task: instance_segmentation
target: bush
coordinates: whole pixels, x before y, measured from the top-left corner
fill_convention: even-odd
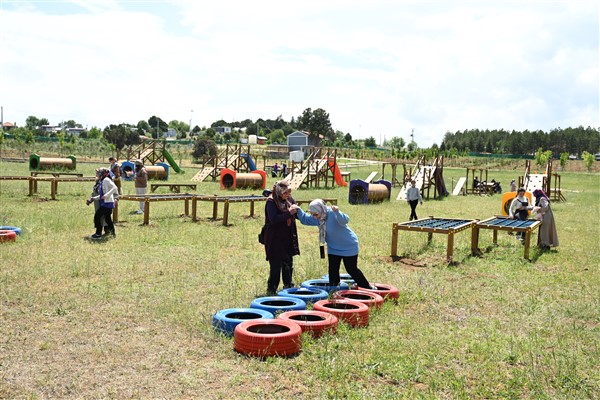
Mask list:
[[[217,147],[214,141],[209,139],[203,138],[198,138],[194,144],[194,149],[191,155],[197,160],[203,157],[210,156],[217,156]]]

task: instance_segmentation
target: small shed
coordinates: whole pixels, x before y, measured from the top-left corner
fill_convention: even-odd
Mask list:
[[[287,142],[288,148],[290,152],[303,150],[304,148],[308,146],[308,141],[309,135],[307,132],[299,131],[295,131],[287,136]]]
[[[262,145],[264,145],[266,143],[267,137],[259,136],[257,136],[257,144]]]

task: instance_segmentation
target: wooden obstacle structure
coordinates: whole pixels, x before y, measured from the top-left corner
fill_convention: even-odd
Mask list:
[[[406,196],[406,192],[410,186],[410,181],[415,180],[415,187],[420,190],[423,198],[430,199],[430,192],[433,188],[433,198],[437,198],[439,196],[446,196],[449,194],[445,186],[443,175],[444,157],[440,156],[436,157],[433,163],[426,165],[426,161],[425,156],[421,156],[417,162],[414,168],[410,170],[410,178],[405,178],[406,180],[397,196],[396,200],[405,200]]]
[[[210,177],[214,183],[221,175],[221,170],[226,169],[232,170],[238,173],[248,173],[257,169],[250,152],[251,147],[248,145],[244,146],[227,144],[224,150],[215,156],[209,158],[204,162],[202,167],[192,179],[192,181],[201,182]],[[266,161],[263,157],[263,165]]]
[[[498,231],[519,232],[525,234],[524,247],[524,258],[529,260],[529,252],[531,241],[531,237],[533,232],[540,227],[541,223],[542,222],[534,219],[522,220],[512,219],[501,216],[496,216],[491,218],[478,222],[473,226],[471,247],[471,251],[473,255],[479,254],[479,231],[482,229],[489,229],[493,230],[493,244],[497,244]]]
[[[134,147],[130,146],[123,150],[117,150],[117,159],[129,160],[129,163],[138,159],[142,161],[146,169],[152,166],[161,165],[168,165],[177,173],[183,173],[171,155],[166,148],[166,140],[144,139],[141,144]],[[122,176],[126,176],[122,167]]]
[[[168,180],[169,174],[169,164],[161,162],[156,165],[152,165],[144,166],[147,172],[147,176],[148,180]],[[127,181],[132,181],[134,178],[133,172],[135,171],[135,164],[130,161],[126,161],[121,164],[122,178]]]
[[[552,172],[553,163],[551,159],[546,164],[545,172],[542,174],[531,173],[531,161],[526,159],[525,171],[524,175],[518,177],[518,181],[519,187],[524,187],[527,192],[532,192],[537,189],[542,189],[552,201],[567,201],[561,190],[561,178],[559,174]]]
[[[488,168],[484,168],[466,167],[466,194],[476,194],[480,195],[483,194],[487,194],[487,189],[482,191],[481,186],[476,187],[475,182],[475,178],[479,179],[478,180],[478,185],[481,185],[484,182],[488,182]]]
[[[286,178],[290,182],[289,187],[294,190],[301,188],[303,186],[307,188],[314,187],[319,187],[323,184],[327,187],[334,187],[336,184],[340,186],[348,186],[337,164],[337,149],[322,148],[318,147],[313,149],[304,162],[299,162],[291,161],[290,172]]]
[[[52,177],[24,176],[0,176],[0,180],[19,180],[28,181],[29,189],[29,196],[32,196],[38,193],[38,182],[50,182],[51,198],[52,200],[56,200],[56,197],[58,193],[58,182],[95,182],[96,177],[71,176],[67,177],[52,176]]]
[[[398,234],[398,230],[403,230],[417,232],[424,232],[428,233],[428,243],[430,243],[434,233],[447,235],[447,252],[446,257],[448,263],[453,263],[454,234],[475,226],[476,220],[451,219],[443,218],[435,218],[432,216],[422,219],[400,223],[394,223],[392,229],[392,236],[391,257],[397,256]]]
[[[45,170],[76,170],[76,157],[72,155],[65,158],[52,158],[40,157],[38,154],[32,153],[29,158],[29,169],[34,171]]]
[[[392,183],[392,187],[398,186],[402,187],[407,181],[410,182],[411,172],[407,167],[405,162],[395,162],[385,161],[381,163],[382,167],[382,174],[381,179],[385,180],[385,174],[386,166],[390,166],[391,170],[391,178],[388,180]],[[397,170],[399,165],[402,165],[403,169],[403,174],[401,179],[398,179],[398,174]]]
[[[192,190],[196,190],[198,185],[194,184],[182,184],[160,183],[152,183],[150,186],[150,191],[151,193],[155,192],[157,188],[164,187],[168,187],[171,192],[177,193],[181,193],[181,188],[186,188]]]
[[[239,173],[233,170],[227,168],[221,169],[220,178],[220,189],[244,189],[248,188],[253,189],[265,189],[266,185],[266,172],[261,170],[256,170],[249,173]]]

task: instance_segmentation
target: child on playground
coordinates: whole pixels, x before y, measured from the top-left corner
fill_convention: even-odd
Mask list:
[[[522,187],[517,190],[517,196],[512,202],[509,208],[509,218],[514,219],[523,220],[527,220],[529,215],[529,211],[533,209],[533,205],[529,204],[529,199],[525,195],[526,190]],[[517,239],[524,241],[524,232],[517,232]]]
[[[319,240],[321,245],[327,244],[328,269],[329,277],[329,284],[333,286],[339,285],[340,279],[340,267],[342,260],[346,270],[351,276],[358,287],[367,288],[373,288],[362,272],[357,266],[358,261],[359,243],[357,236],[353,230],[348,226],[349,216],[340,211],[339,207],[335,206],[328,207],[322,199],[314,199],[309,206],[309,213],[305,213],[300,207],[294,204],[292,208],[296,210],[298,218],[303,225],[314,226],[319,226]]]

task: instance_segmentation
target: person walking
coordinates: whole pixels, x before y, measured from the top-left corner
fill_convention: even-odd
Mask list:
[[[509,210],[509,219],[527,220],[529,215],[529,211],[533,209],[533,205],[530,204],[529,199],[525,195],[526,190],[522,187],[517,190],[517,196],[511,203]],[[521,232],[517,232],[516,236],[520,241],[524,242],[525,233]]]
[[[135,172],[134,183],[136,195],[146,195],[148,177],[147,172],[145,168],[141,159],[137,159],[135,162]],[[144,214],[144,201],[139,201],[139,208],[137,214]]]
[[[121,167],[120,165],[114,157],[110,157],[109,159],[110,165],[109,169],[110,171],[110,176],[113,181],[117,187],[118,189],[118,195],[122,195],[122,188],[121,173],[120,169]]]
[[[94,224],[97,231],[90,237],[93,239],[101,239],[103,227],[106,232],[114,237],[116,236],[114,225],[112,221],[112,213],[115,206],[115,195],[118,190],[115,184],[110,178],[110,171],[106,168],[101,168],[99,171],[99,179],[100,183],[98,187],[99,192],[97,196],[90,197],[86,202],[88,205],[97,200],[99,201],[100,205],[94,215]],[[107,226],[104,228],[104,222]]]
[[[535,199],[535,206],[532,211],[536,214],[536,218],[543,222],[538,231],[538,246],[541,250],[546,251],[550,249],[550,247],[555,247],[559,245],[559,242],[553,213],[550,205],[550,201],[548,197],[542,189],[536,189],[533,193]]]
[[[329,283],[332,286],[338,286],[340,282],[340,268],[342,260],[347,272],[355,282],[358,287],[367,288],[373,288],[363,273],[358,267],[359,240],[356,234],[348,225],[350,219],[348,215],[340,211],[339,207],[335,206],[328,207],[322,199],[315,199],[309,205],[309,213],[304,212],[299,206],[295,205],[292,207],[296,210],[299,221],[304,225],[319,227],[319,241],[322,246],[326,244],[327,248]]]
[[[288,186],[288,181],[279,181],[274,184],[271,194],[268,197],[265,206],[265,225],[267,225],[264,240],[266,259],[269,263],[270,268],[267,283],[267,295],[276,295],[279,284],[281,275],[284,289],[294,287],[293,278],[293,256],[300,254],[297,234],[296,217],[295,202],[291,195],[291,190]]]
[[[411,213],[408,221],[415,219],[414,220],[418,219],[416,212],[416,208],[419,202],[422,206],[423,202],[422,197],[419,189],[415,187],[416,183],[414,179],[411,182],[411,187],[409,187],[406,193],[406,199],[411,208]]]

